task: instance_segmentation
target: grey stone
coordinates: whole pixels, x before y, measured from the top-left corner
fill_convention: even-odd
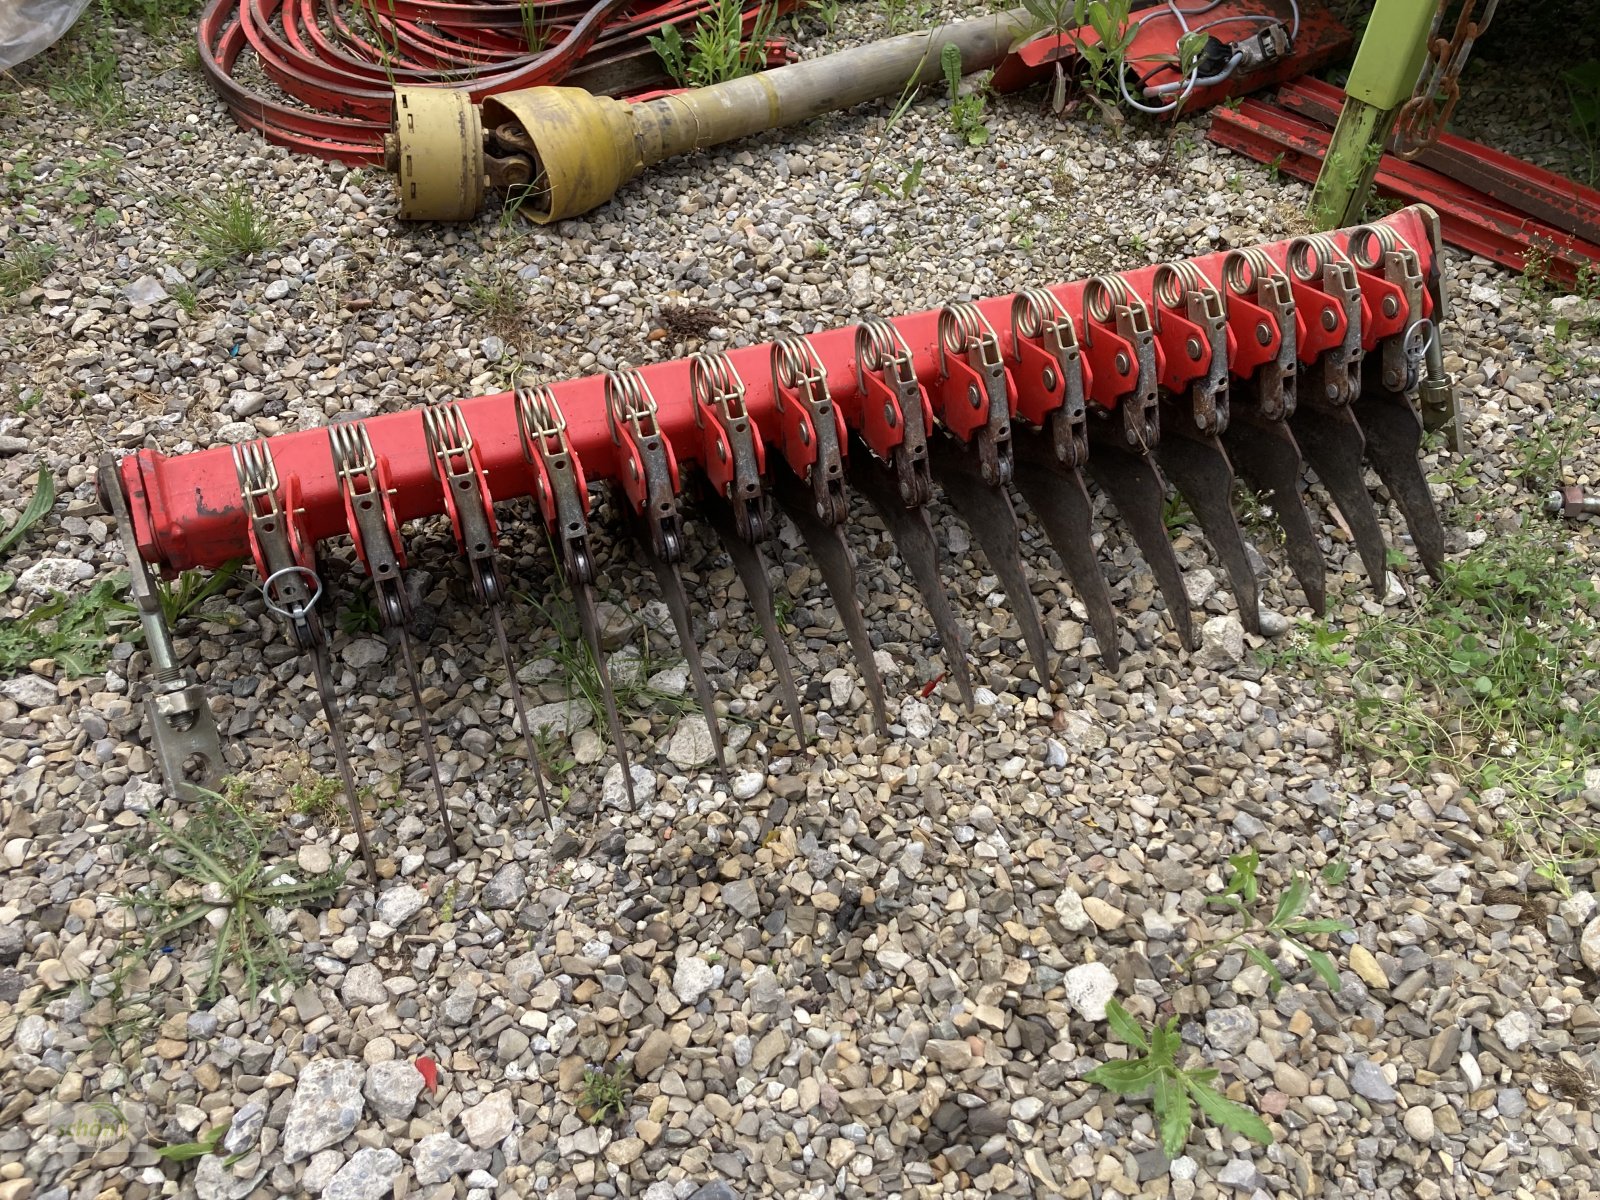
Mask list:
[[[1201,627],[1201,646],[1195,653],[1194,660],[1197,664],[1208,669],[1220,671],[1236,665],[1242,660],[1245,652],[1244,631],[1238,619],[1232,615],[1209,618]]]
[[[1350,1084],[1353,1090],[1368,1100],[1379,1102],[1393,1102],[1397,1097],[1396,1091],[1388,1081],[1381,1067],[1370,1060],[1364,1059],[1358,1061],[1352,1066]]]
[[[442,1131],[423,1136],[412,1148],[411,1156],[417,1183],[426,1186],[445,1183],[463,1170],[472,1153],[471,1149]]]
[[[446,1023],[458,1027],[466,1026],[471,1020],[478,1001],[478,992],[475,986],[463,983],[451,991],[441,1005],[441,1016]]]
[[[387,658],[389,651],[388,642],[379,638],[368,637],[355,639],[346,644],[341,653],[342,660],[350,667],[358,670],[367,668],[382,662]]]
[[[717,1180],[703,1185],[691,1193],[688,1200],[740,1200],[739,1194],[727,1183],[721,1180]]]
[[[403,1168],[403,1161],[393,1149],[368,1147],[357,1151],[334,1176],[323,1191],[323,1200],[380,1200],[391,1191],[395,1178]]]
[[[422,909],[426,902],[425,894],[409,884],[401,884],[390,888],[381,895],[376,906],[376,914],[379,920],[390,927],[398,929]]]
[[[24,708],[32,709],[56,704],[59,699],[56,683],[33,674],[24,674],[0,683],[0,694]]]
[[[725,903],[738,914],[748,919],[754,919],[760,915],[761,905],[757,887],[754,879],[739,879],[726,884],[722,890],[722,897]]]
[[[1205,1027],[1207,1042],[1218,1051],[1229,1054],[1241,1053],[1259,1031],[1259,1021],[1248,1007],[1210,1009],[1206,1014]]]
[[[1057,917],[1069,932],[1081,932],[1089,926],[1090,920],[1081,898],[1071,887],[1065,887],[1056,899],[1054,907]]]
[[[1600,917],[1596,917],[1584,927],[1579,944],[1580,954],[1585,965],[1592,971],[1600,973]]]
[[[364,1107],[361,1094],[364,1072],[361,1063],[348,1060],[316,1059],[305,1066],[297,1083],[283,1132],[284,1162],[293,1164],[309,1157],[318,1151],[338,1144],[355,1129]]]
[[[1536,1030],[1533,1020],[1527,1012],[1522,1010],[1513,1010],[1494,1022],[1493,1029],[1508,1050],[1517,1050],[1528,1044],[1534,1037]]]
[[[168,294],[160,279],[153,275],[144,275],[136,278],[124,286],[122,290],[124,296],[132,305],[149,307],[160,303],[168,298]]]
[[[301,1189],[308,1193],[319,1194],[324,1191],[334,1176],[344,1166],[345,1155],[337,1150],[325,1150],[314,1155],[306,1167],[300,1181]]]
[[[411,1117],[424,1082],[422,1075],[409,1060],[392,1060],[372,1064],[367,1069],[363,1092],[369,1104],[378,1115],[388,1120]]]
[[[239,1108],[234,1114],[222,1142],[223,1148],[231,1155],[245,1154],[256,1147],[265,1124],[267,1113],[266,1107],[260,1102],[252,1101]]]
[[[60,557],[46,557],[20,573],[17,580],[18,586],[24,591],[37,595],[49,595],[53,593],[70,591],[74,585],[94,576],[94,568],[88,563],[75,559]]]
[[[389,997],[381,971],[373,963],[357,964],[347,971],[340,992],[342,999],[347,1007],[370,1007],[387,1003]]]
[[[526,898],[528,891],[526,876],[522,867],[515,863],[506,863],[498,869],[482,890],[482,905],[491,911],[510,909]]]
[[[587,704],[568,699],[538,705],[527,709],[530,728],[544,731],[551,737],[570,737],[576,732],[592,724],[594,717],[592,710]]]
[[[667,759],[681,769],[688,770],[713,762],[715,755],[715,748],[710,729],[704,716],[696,714],[683,717],[674,730],[669,740],[666,752]]]
[[[1497,1090],[1496,1097],[1496,1107],[1501,1116],[1511,1119],[1519,1118],[1526,1112],[1528,1107],[1524,1094],[1518,1087],[1505,1087]]]
[[[622,767],[620,763],[613,763],[604,776],[602,788],[602,805],[616,809],[628,809],[628,800],[623,784]],[[634,763],[631,770],[635,802],[640,805],[650,803],[654,798],[656,790],[656,778],[654,773]]]
[[[1261,1178],[1253,1164],[1247,1159],[1232,1159],[1219,1170],[1216,1177],[1218,1183],[1244,1191],[1254,1191],[1260,1184]]]
[[[693,1005],[717,984],[716,970],[699,957],[688,957],[679,961],[674,972],[672,987],[674,993],[684,1004]]]
[[[195,1193],[199,1200],[243,1200],[255,1189],[267,1172],[267,1166],[263,1161],[257,1169],[242,1176],[226,1165],[223,1156],[207,1155],[201,1161],[195,1175]]]

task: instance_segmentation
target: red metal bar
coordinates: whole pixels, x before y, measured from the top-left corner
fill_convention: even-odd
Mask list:
[[[141,555],[166,571],[217,566],[250,552],[247,522],[230,446],[171,457],[144,449],[120,462],[120,476],[129,501]],[[284,491],[302,511],[300,528],[311,542],[342,535],[347,521],[326,427],[280,434],[267,442]],[[443,512],[444,502],[425,440],[420,409],[368,417],[363,423],[390,487],[395,519],[403,523]],[[513,394],[505,392],[463,400],[459,404],[491,492],[500,503],[535,493],[539,481],[523,453]],[[589,480],[617,479],[617,451],[607,419],[604,376],[592,376],[555,384],[551,389],[568,422],[569,439]],[[657,420],[679,465],[698,461],[706,444],[697,425],[687,359],[642,366],[638,374],[659,405]],[[771,345],[757,345],[730,351],[727,357],[746,387],[745,406],[770,452],[783,446],[783,433],[774,397]],[[807,337],[834,396],[853,395],[862,384],[855,355],[856,329],[852,325]],[[937,310],[893,319],[923,387],[932,387],[941,376]],[[1403,210],[1381,220],[1417,252],[1425,278],[1437,268],[1423,211]],[[1014,297],[1008,295],[975,302],[997,335],[1005,362],[1016,359],[1011,312]],[[1049,288],[1085,333],[1082,281]],[[1148,306],[1152,303],[1153,266],[1126,273],[1119,278]],[[1093,383],[1102,406],[1112,407],[1133,383],[1103,385],[1096,365]],[[1203,275],[1221,279],[1221,253],[1193,260]],[[1287,262],[1287,241],[1261,247],[1280,267]],[[1104,325],[1094,325],[1096,343],[1113,335]],[[1347,246],[1348,230],[1332,236]],[[1272,320],[1260,309],[1251,320]]]
[[[1594,244],[1600,244],[1600,191],[1478,142],[1443,133],[1436,145],[1423,151],[1414,161],[1523,213]],[[1275,102],[1283,108],[1332,128],[1336,121],[1345,96],[1337,87],[1309,77],[1291,81],[1278,91]]]
[[[1526,216],[1509,213],[1492,199],[1421,165],[1384,157],[1375,182],[1379,193],[1431,206],[1440,216],[1444,241],[1516,270],[1524,269],[1526,250],[1536,247],[1548,255],[1551,276],[1569,286],[1575,283],[1578,270],[1586,266],[1600,270],[1600,247]],[[1327,130],[1281,109],[1251,99],[1235,110],[1218,109],[1208,137],[1218,144],[1261,162],[1274,164],[1286,174],[1308,182],[1315,181],[1330,138]]]

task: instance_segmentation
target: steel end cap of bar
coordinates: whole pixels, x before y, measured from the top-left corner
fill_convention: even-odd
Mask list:
[[[396,176],[401,219],[413,221],[466,221],[476,216],[483,206],[486,177],[482,126],[478,111],[467,93],[445,88],[395,88],[392,131],[385,138],[385,166]]]
[[[535,148],[534,181],[519,201],[519,210],[533,221],[544,224],[589,212],[610,200],[619,188],[643,169],[631,104],[571,87],[540,87],[488,96],[483,103],[483,120],[493,129],[511,120],[519,124]]]

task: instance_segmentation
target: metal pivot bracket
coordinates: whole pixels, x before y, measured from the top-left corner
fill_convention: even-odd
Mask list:
[[[779,419],[780,447],[793,473],[810,485],[815,517],[829,527],[843,524],[847,514],[843,466],[845,435],[842,419],[829,389],[826,368],[811,344],[804,336],[787,336],[772,344],[771,369],[774,403]]]
[[[1085,378],[1086,364],[1081,353],[1074,322],[1053,293],[1040,287],[1019,290],[1011,308],[1014,359],[1013,380],[1017,389],[1018,415],[1031,425],[1045,429],[1057,463],[1068,468],[1082,467],[1088,459],[1087,419]]]
[[[621,460],[623,489],[637,514],[646,520],[654,553],[665,562],[674,563],[681,558],[683,547],[681,519],[677,503],[679,480],[676,458],[659,425],[657,402],[637,370],[608,371],[604,383],[606,410],[611,437]]]
[[[1253,385],[1254,414],[1262,420],[1279,421],[1292,414],[1296,405],[1298,361],[1297,315],[1290,280],[1270,257],[1254,248],[1230,251],[1222,263],[1223,283],[1228,292],[1227,315],[1235,337],[1232,367],[1238,376]]]
[[[997,334],[980,310],[968,301],[947,305],[939,312],[938,331],[940,381],[937,390],[939,419],[960,442],[969,443],[976,439],[982,480],[990,486],[1008,485],[1014,473],[1010,426],[1014,389],[1006,371]]]
[[[745,385],[729,359],[721,353],[700,353],[689,358],[690,387],[697,428],[700,432],[703,469],[714,490],[733,507],[735,525],[746,541],[757,542],[765,536],[769,522],[762,481],[765,470],[765,449],[745,406]]]
[[[476,448],[459,403],[435,404],[423,409],[422,416],[430,466],[442,491],[443,503],[461,552],[466,556],[476,596],[487,608],[491,626],[506,673],[513,706],[521,728],[528,765],[534,776],[537,802],[547,825],[551,820],[544,774],[515,663],[509,646],[501,610],[505,596],[494,547],[499,537],[492,497]]]
[[[1226,309],[1222,294],[1192,263],[1185,261],[1158,267],[1152,282],[1155,332],[1165,351],[1165,369],[1173,384],[1186,380],[1182,387],[1189,397],[1190,422],[1195,432],[1204,436],[1219,436],[1228,426],[1228,329]]]
[[[384,485],[369,434],[362,422],[339,422],[328,429],[349,532],[358,557],[372,580],[378,599],[380,616],[386,628],[403,627],[409,618],[409,604],[401,574],[405,561],[388,489]]]
[[[246,511],[253,559],[261,579],[260,588],[267,610],[288,623],[299,648],[311,662],[347,804],[370,882],[377,881],[376,861],[369,840],[334,689],[326,636],[316,609],[324,589],[298,528],[293,476],[285,497],[268,443],[259,439],[235,446],[233,454],[234,468]]]
[[[1090,393],[1102,412],[1121,409],[1122,437],[1115,440],[1123,448],[1137,453],[1152,450],[1160,441],[1160,427],[1156,344],[1147,308],[1119,276],[1096,276],[1087,282],[1083,291],[1083,351],[1089,360],[1096,385]]]
[[[849,422],[881,461],[889,463],[895,475],[901,500],[908,508],[927,504],[932,498],[932,482],[928,461],[927,434],[933,423],[932,406],[916,375],[911,353],[899,331],[889,321],[869,316],[857,328],[855,343],[859,421]]]
[[[1297,238],[1289,244],[1288,261],[1292,277],[1309,293],[1320,295],[1332,305],[1323,308],[1320,318],[1324,329],[1338,340],[1322,348],[1306,371],[1308,386],[1306,398],[1325,407],[1346,407],[1361,391],[1362,335],[1362,296],[1355,269],[1338,244],[1323,233]]]
[[[147,687],[146,708],[150,719],[153,748],[164,780],[177,797],[186,800],[195,789],[216,790],[224,763],[216,721],[207,701],[205,689],[191,673],[178,665],[171,636],[149,568],[138,551],[128,504],[113,460],[108,456],[99,463],[98,486],[102,502],[113,517],[129,571],[129,598],[138,611],[151,664]]]
[[[496,605],[503,599],[495,558],[495,545],[498,535],[491,494],[470,432],[458,403],[431,404],[421,412],[431,469],[442,490],[444,507],[459,547],[466,557],[477,597],[485,604]]]
[[[676,459],[658,424],[656,399],[637,371],[625,370],[606,373],[604,384],[607,414],[614,443],[618,446],[624,474],[624,489],[648,532],[645,548],[677,631],[704,716],[718,765],[726,767],[726,756],[711,690],[692,627],[687,596],[678,568],[686,548],[677,500],[680,483]]]
[[[602,638],[593,588],[596,570],[588,535],[587,482],[568,435],[566,419],[553,392],[547,386],[519,387],[515,393],[516,414],[523,455],[535,472],[535,501],[555,544],[573,592],[580,628],[597,669],[609,730],[621,770],[624,789],[631,806],[634,801],[632,772]]]

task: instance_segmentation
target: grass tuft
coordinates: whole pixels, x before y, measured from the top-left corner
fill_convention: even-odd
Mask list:
[[[287,230],[269,211],[265,203],[242,184],[234,184],[218,195],[205,197],[186,208],[190,232],[201,248],[201,265],[214,268],[232,261],[279,248],[286,240]]]
[[[16,248],[0,258],[0,296],[13,297],[35,286],[47,277],[58,251],[56,246],[46,243],[36,243]]]
[[[1544,526],[1494,538],[1446,568],[1446,577],[1415,611],[1369,624],[1353,634],[1319,630],[1293,653],[1327,676],[1344,705],[1344,744],[1366,757],[1375,778],[1394,775],[1424,780],[1433,772],[1446,771],[1500,819],[1502,839],[1559,890],[1567,890],[1566,868],[1600,854],[1600,817],[1585,798],[1594,764],[1600,763],[1600,596],[1589,570],[1558,526]]]

